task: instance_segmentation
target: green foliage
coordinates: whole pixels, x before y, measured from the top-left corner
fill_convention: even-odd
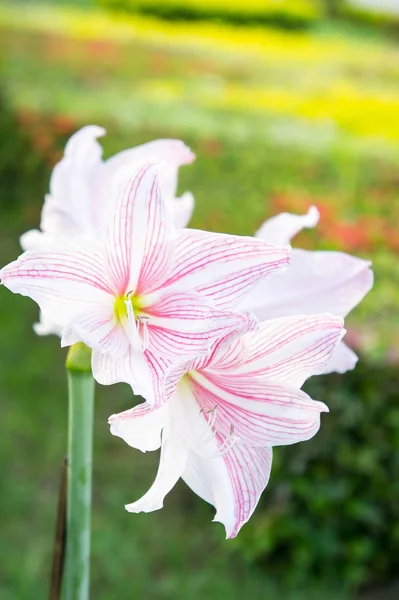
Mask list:
[[[110,10],[145,14],[172,20],[204,20],[209,19],[239,24],[255,23],[260,24],[274,25],[286,28],[299,28],[308,26],[315,22],[320,16],[317,3],[311,0],[249,0],[245,3],[245,0],[98,0],[99,4]]]

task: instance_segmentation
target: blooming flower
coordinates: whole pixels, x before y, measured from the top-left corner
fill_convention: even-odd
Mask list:
[[[313,400],[299,388],[309,376],[323,371],[342,335],[343,318],[331,315],[280,318],[263,322],[259,331],[249,332],[229,344],[227,335],[216,343],[210,355],[171,369],[165,379],[165,392],[168,402],[156,407],[143,403],[130,410],[110,417],[111,432],[122,438],[132,447],[145,451],[161,448],[160,466],[152,488],[139,500],[125,507],[131,512],[148,512],[162,508],[164,498],[180,477],[201,497],[216,507],[215,520],[223,523],[228,537],[234,537],[245,522],[250,518],[269,479],[272,459],[272,446],[291,444],[311,438],[319,430],[321,412],[329,410],[324,404]]]
[[[274,276],[261,282],[245,299],[241,305],[243,309],[253,311],[260,321],[277,317],[299,314],[313,314],[328,312],[344,317],[360,302],[373,285],[373,274],[370,268],[371,263],[341,252],[327,251],[312,251],[293,249],[290,268],[281,276]],[[283,213],[272,218],[265,222],[255,235],[259,239],[278,244],[285,244],[304,227],[314,227],[320,218],[316,207],[311,207],[306,215],[301,216]],[[358,359],[356,354],[342,341],[337,347],[325,372],[343,372],[353,369]]]
[[[105,134],[105,130],[97,126],[86,126],[74,134],[68,141],[63,158],[54,168],[50,181],[50,193],[46,196],[41,217],[41,230],[31,230],[22,235],[20,240],[23,250],[39,250],[49,247],[58,248],[66,246],[75,248],[88,243],[96,243],[103,237],[112,204],[114,179],[119,170],[129,168],[131,173],[139,163],[154,161],[160,163],[160,184],[163,195],[172,214],[176,227],[185,227],[190,219],[194,206],[194,198],[190,192],[184,193],[180,198],[176,198],[178,168],[182,165],[191,163],[196,157],[182,141],[170,139],[157,140],[119,153],[104,161],[102,159],[102,148],[96,139]],[[52,321],[41,314],[39,323],[34,325],[35,332],[40,335],[56,334],[61,335],[60,328]]]
[[[44,315],[62,329],[62,346],[81,341],[93,349],[93,372],[99,383],[112,383],[117,380],[130,382],[136,391],[153,399],[152,374],[148,366],[147,348],[153,355],[173,360],[202,355],[208,352],[213,339],[243,326],[243,322],[252,318],[231,309],[260,279],[289,262],[290,247],[277,247],[261,240],[190,230],[176,230],[162,197],[158,181],[158,169],[154,164],[140,167],[133,177],[120,183],[103,242],[81,248],[46,249],[27,252],[0,271],[1,280],[11,291],[29,296],[38,303]]]

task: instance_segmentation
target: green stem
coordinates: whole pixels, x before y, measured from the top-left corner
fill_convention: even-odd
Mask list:
[[[67,504],[67,531],[65,585],[65,600],[89,600],[90,562],[91,502],[92,458],[93,418],[94,396],[94,380],[91,373],[90,358],[91,352],[84,344],[78,343],[71,347],[67,359],[69,403],[68,434],[68,481]]]

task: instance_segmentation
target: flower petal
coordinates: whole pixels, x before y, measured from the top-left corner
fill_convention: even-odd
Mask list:
[[[262,241],[253,238],[210,233],[203,231],[186,229],[179,232],[177,242],[177,247],[173,265],[173,270],[165,285],[198,291],[212,300],[220,308],[229,308],[247,294],[258,281],[280,268],[289,265],[290,247],[277,247]]]
[[[230,444],[226,436],[215,433],[212,424],[208,420],[215,420],[215,411],[207,412],[200,408],[192,386],[184,379],[176,389],[176,393],[169,404],[171,418],[175,427],[175,431],[180,433],[191,450],[181,476],[188,485],[201,497],[215,506],[217,510],[215,520],[222,522],[225,526],[228,537],[234,537],[242,526],[250,517],[255,508],[261,493],[267,484],[270,472],[272,455],[271,448],[254,448],[246,447],[239,442]]]
[[[121,185],[108,232],[107,249],[108,261],[119,295],[123,295],[131,291],[137,294],[148,293],[157,288],[167,276],[172,255],[174,239],[174,231],[172,222],[161,195],[158,182],[158,168],[154,165],[146,165],[138,169],[134,176]]]
[[[0,277],[4,285],[12,291],[30,297],[38,303],[44,314],[58,326],[64,327],[85,310],[100,305],[107,307],[113,307],[113,299],[112,290],[104,272],[104,262],[102,254],[91,250],[89,251],[65,251],[27,252],[1,270]]]
[[[61,338],[62,332],[62,327],[56,325],[51,319],[47,319],[45,315],[40,311],[39,321],[33,325],[33,329],[36,334],[40,336],[53,335],[57,335]]]
[[[218,310],[214,309],[208,300],[196,293],[174,292],[167,292],[160,296],[156,293],[153,297],[153,304],[146,304],[143,311],[148,320],[148,344],[151,351],[158,355],[167,357],[171,360],[178,357],[187,359],[208,353],[211,343],[214,339],[243,328],[250,316],[245,313]],[[151,297],[147,297],[147,301],[151,303]]]
[[[311,206],[306,215],[298,215],[287,213],[282,213],[271,218],[264,222],[260,229],[255,233],[255,237],[269,242],[274,244],[281,245],[289,244],[292,238],[304,228],[311,228],[317,225],[320,216],[316,206]]]
[[[226,538],[232,538],[236,536],[243,525],[249,520],[257,505],[261,495],[269,480],[272,462],[272,448],[250,448],[237,444],[222,456],[211,460],[191,452],[183,473],[182,478],[195,493],[208,502],[215,506],[217,511],[214,520],[222,523],[226,530]]]
[[[373,285],[373,274],[370,268],[370,262],[339,252],[320,251],[316,252],[293,249],[291,259],[291,266],[282,277],[272,277],[261,282],[241,304],[242,309],[252,310],[261,321],[277,317],[298,314],[314,314],[324,312],[329,312],[345,317],[363,298]]]
[[[159,166],[159,180],[161,191],[167,202],[171,202],[175,198],[177,186],[178,168],[183,165],[192,163],[195,158],[195,156],[187,146],[180,140],[168,139],[159,139],[121,152],[108,159],[105,163],[105,168],[107,175],[111,178],[115,176],[119,170],[128,168],[133,169],[140,164],[154,162],[161,163]]]
[[[358,361],[358,357],[345,343],[341,341],[337,346],[333,353],[333,354],[325,369],[323,370],[323,374],[334,373],[332,372],[340,373],[344,373],[353,369],[356,365]]]
[[[189,448],[184,440],[174,429],[172,424],[168,424],[163,430],[160,462],[158,472],[155,480],[153,484],[146,494],[139,500],[125,506],[127,511],[136,513],[143,512],[151,512],[162,508],[163,504],[164,498],[174,486],[180,478],[186,464],[189,452]]]
[[[302,391],[259,377],[240,375],[218,375],[207,372],[189,374],[192,389],[199,406],[213,423],[213,427],[227,442],[236,440],[249,446],[260,447],[292,444],[312,438],[320,427],[320,413],[328,410],[325,404],[313,400]]]
[[[180,229],[186,227],[191,219],[194,208],[195,202],[193,194],[190,192],[185,192],[182,196],[175,199],[169,201],[168,206],[171,212],[174,224],[177,229]]]
[[[335,350],[344,333],[342,318],[330,314],[322,315],[298,316],[271,320],[261,323],[259,331],[249,332],[240,340],[243,345],[243,360],[241,365],[235,365],[234,373],[244,374],[249,377],[256,376],[265,377],[272,381],[286,384],[290,386],[300,388],[306,379],[313,375],[324,373],[326,368],[329,364]],[[218,369],[217,365],[209,365],[209,368]]]
[[[91,306],[80,314],[75,316],[71,322],[67,324],[62,333],[61,344],[62,347],[69,346],[80,340],[94,350],[110,354],[116,358],[125,355],[129,347],[129,341],[115,316],[112,304],[106,305]]]
[[[24,251],[37,250],[41,250],[54,247],[54,243],[57,242],[56,236],[46,234],[38,230],[29,230],[20,236],[20,245]],[[60,242],[59,237],[58,239],[58,245]]]
[[[138,352],[129,347],[128,351],[122,356],[116,356],[99,352],[94,350],[92,356],[92,367],[93,375],[97,382],[103,385],[110,385],[121,382],[128,383],[132,388],[135,395],[139,395],[146,398],[148,404],[152,406],[163,404],[170,395],[166,396],[165,387],[165,375],[170,364],[162,358],[154,356],[151,352],[147,351],[143,353]]]
[[[161,431],[165,427],[167,416],[167,410],[166,406],[158,407],[153,407],[149,404],[145,402],[134,407],[124,412],[112,415],[109,419],[110,429],[111,434],[121,438],[130,446],[143,452],[157,450],[161,445]]]
[[[106,134],[103,128],[95,126],[88,126],[81,129],[70,138],[65,148],[64,157],[54,168],[50,182],[50,193],[47,197],[42,211],[41,226],[42,231],[51,235],[61,235],[65,237],[84,234],[95,235],[100,224],[97,217],[99,212],[98,199],[93,189],[102,169],[102,147],[95,139]]]

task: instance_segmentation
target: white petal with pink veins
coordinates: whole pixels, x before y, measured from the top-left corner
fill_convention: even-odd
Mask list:
[[[113,415],[109,418],[110,428],[110,432],[114,435],[121,438],[132,447],[140,450],[143,452],[157,450],[161,445],[161,433],[167,421],[167,407],[165,406],[155,408],[147,403],[142,403],[135,407],[119,414]]]
[[[154,165],[147,165],[140,168],[133,177],[120,184],[120,189],[111,221],[109,226],[107,240],[107,249],[108,265],[120,295],[130,292],[136,293],[147,293],[161,286],[169,271],[171,263],[174,241],[174,229],[171,219],[161,195],[158,182],[158,168]]]
[[[223,455],[213,459],[208,459],[193,452],[190,453],[182,478],[193,491],[206,501],[215,506],[217,511],[214,520],[223,524],[225,528],[227,538],[232,538],[236,536],[241,528],[251,517],[269,480],[272,462],[272,448],[248,448],[238,444]]]
[[[207,415],[211,411],[215,411],[214,429],[227,439],[230,435],[247,445],[257,447],[292,444],[312,438],[320,427],[320,413],[329,411],[325,404],[313,400],[302,391],[259,377],[249,377],[241,375],[218,375],[203,372],[193,374],[192,390],[197,401]]]
[[[85,310],[101,306],[111,311],[113,306],[113,298],[112,289],[105,273],[102,254],[95,251],[60,251],[32,252],[21,255],[18,260],[4,267],[0,272],[0,277],[5,286],[15,293],[29,296],[38,303],[45,315],[58,326],[64,327]]]
[[[61,344],[62,347],[68,346],[80,341],[82,341],[94,350],[109,354],[117,358],[125,355],[129,348],[129,341],[124,331],[117,320],[111,303],[109,306],[94,306],[87,309],[80,314],[75,316],[71,323],[66,325],[62,333]]]
[[[177,245],[172,272],[164,285],[195,290],[208,297],[220,308],[229,308],[239,302],[259,281],[277,270],[287,266],[290,260],[290,247],[278,247],[254,238],[211,233],[203,231],[186,229],[178,233]]]
[[[326,313],[326,315],[297,316],[270,320],[263,322],[257,332],[249,332],[240,340],[245,348],[245,362],[235,367],[235,373],[267,377],[269,380],[283,382],[290,386],[301,387],[306,379],[313,375],[324,372],[345,332],[343,328],[343,318]]]
[[[187,359],[208,353],[212,340],[243,328],[249,318],[247,314],[237,312],[216,310],[208,300],[197,293],[167,291],[161,295],[155,294],[156,300],[153,304],[146,305],[143,310],[148,320],[148,348],[160,355],[168,355],[172,358],[183,358]],[[151,296],[147,296],[146,301],[151,302]]]
[[[128,383],[132,387],[134,394],[144,397],[151,406],[155,406],[164,403],[171,393],[167,396],[165,390],[165,375],[170,364],[168,361],[154,355],[147,350],[145,353],[135,352],[130,348],[124,356],[117,357],[94,350],[92,356],[92,367],[93,375],[97,382],[103,385],[110,385],[121,382]]]

